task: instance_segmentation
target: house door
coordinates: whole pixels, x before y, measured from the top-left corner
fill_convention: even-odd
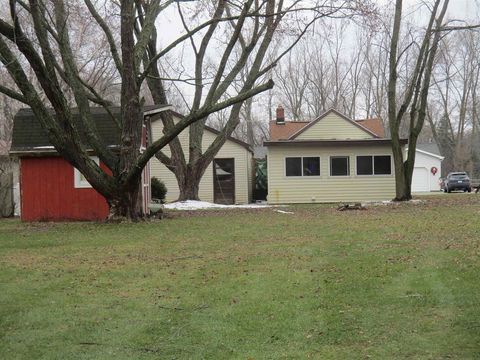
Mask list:
[[[220,204],[235,204],[235,183],[234,158],[229,158],[227,159],[214,159],[213,165],[214,177],[214,202]]]

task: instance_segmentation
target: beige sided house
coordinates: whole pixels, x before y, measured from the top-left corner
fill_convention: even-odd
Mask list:
[[[246,204],[250,202],[252,197],[253,179],[253,152],[249,145],[237,139],[229,137],[205,172],[201,180],[199,188],[199,198],[203,201],[225,204]],[[164,182],[167,188],[166,202],[171,202],[177,200],[179,196],[179,190],[177,181],[174,174],[156,158],[152,158],[150,162],[151,176],[156,177]],[[203,150],[207,149],[209,145],[213,142],[219,132],[211,127],[206,126],[203,137],[202,146]],[[163,125],[161,119],[151,121],[153,142],[163,135]],[[189,147],[189,131],[186,129],[178,135],[178,137],[183,148],[184,153],[188,161]],[[168,146],[163,149],[167,155],[171,155]],[[181,114],[174,113],[177,121],[183,116]]]
[[[314,121],[307,122],[293,121],[285,121],[283,108],[278,107],[276,121],[270,122],[270,140],[263,143],[268,149],[267,157],[268,165],[268,202],[274,204],[291,203],[338,202],[352,202],[390,200],[395,197],[395,182],[391,140],[384,137],[384,130],[380,119],[368,119],[355,121],[332,109],[326,112]],[[407,143],[407,139],[402,139],[403,146]]]

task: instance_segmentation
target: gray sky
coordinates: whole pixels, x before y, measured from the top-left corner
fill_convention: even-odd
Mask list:
[[[159,47],[165,47],[177,38],[181,34],[185,32],[181,23],[176,4],[166,9],[159,17],[157,21]],[[463,20],[470,24],[476,23],[480,22],[480,0],[450,0],[447,16],[448,20]],[[428,20],[429,16],[427,9],[419,5],[426,1],[431,3],[433,0],[404,0],[404,8],[403,12],[406,21],[423,24]],[[181,63],[185,70],[184,76],[193,74],[193,56],[188,54],[191,50],[190,43],[187,41],[175,49],[170,55],[175,65]],[[188,100],[193,94],[193,87],[178,83],[184,95]],[[381,7],[390,5],[393,9],[394,4],[394,0],[377,0],[377,4]],[[181,5],[183,9],[195,8],[198,3],[192,2],[182,2]],[[345,43],[350,43],[350,36],[355,36],[355,31],[347,31],[347,34],[353,34],[346,36]],[[461,22],[456,24],[463,25]]]

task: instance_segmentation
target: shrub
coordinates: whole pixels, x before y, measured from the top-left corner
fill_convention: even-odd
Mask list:
[[[163,201],[165,200],[165,197],[167,193],[167,189],[165,185],[162,181],[155,177],[151,177],[151,190],[152,198],[155,199],[159,199]]]

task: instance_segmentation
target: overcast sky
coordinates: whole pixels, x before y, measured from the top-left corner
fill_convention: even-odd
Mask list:
[[[180,21],[176,6],[170,6],[166,11],[162,13],[158,20],[157,24],[159,28],[160,40],[162,47],[168,44],[173,40],[178,37],[179,34],[183,32],[183,28]],[[470,23],[475,23],[479,21],[480,17],[480,0],[450,0],[447,18],[464,20]],[[418,5],[426,0],[404,0],[404,15],[412,15],[412,12],[417,13],[418,9]],[[389,4],[393,4],[393,0],[377,0],[376,2],[382,6]],[[419,12],[418,14],[423,17],[428,17],[427,12]],[[185,3],[181,3],[181,6],[192,6],[192,4]]]
[[[164,11],[157,20],[158,35],[159,46],[164,47],[171,43],[181,34],[185,32],[181,23],[178,13],[177,3]],[[469,24],[480,23],[480,0],[450,0],[449,8],[446,18],[449,20],[462,20]],[[432,3],[434,0],[404,0],[404,7],[403,14],[406,21],[415,23],[424,24],[428,21],[429,15],[428,10],[420,4],[427,2]],[[192,73],[193,64],[193,56],[186,56],[180,57],[182,46],[178,46],[172,54],[174,60],[178,60],[185,69],[187,73]],[[193,96],[193,87],[179,83],[178,85],[182,90],[184,96],[188,99]],[[377,0],[377,4],[381,7],[389,6],[394,6],[394,0]],[[184,8],[192,8],[199,3],[187,2],[183,2],[179,4]],[[346,35],[345,43],[349,43],[349,36],[355,36],[355,30],[346,32],[353,35]],[[190,42],[184,42],[185,52],[190,52]],[[455,23],[458,25],[464,25],[461,23]]]

